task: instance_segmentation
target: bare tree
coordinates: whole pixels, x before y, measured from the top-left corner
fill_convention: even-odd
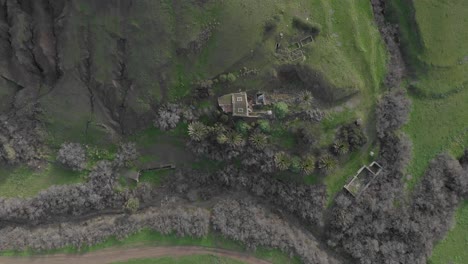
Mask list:
[[[62,164],[76,171],[81,171],[86,168],[86,152],[82,145],[78,143],[63,143],[60,148],[58,153],[57,160]]]

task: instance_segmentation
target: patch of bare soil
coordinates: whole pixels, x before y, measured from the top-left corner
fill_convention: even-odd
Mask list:
[[[64,263],[71,264],[100,264],[127,261],[131,259],[151,258],[168,257],[166,256],[179,257],[194,255],[211,255],[230,258],[250,264],[269,264],[270,262],[256,258],[245,253],[238,252],[221,249],[184,246],[178,246],[176,247],[145,247],[124,249],[118,248],[107,249],[80,255],[75,255],[59,254],[42,256],[26,257],[0,257],[0,264],[60,264]]]

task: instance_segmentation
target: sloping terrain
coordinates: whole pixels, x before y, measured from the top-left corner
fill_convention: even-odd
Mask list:
[[[321,1],[303,1],[292,3],[288,1],[104,1],[81,0],[77,1],[20,1],[2,0],[1,29],[1,76],[3,111],[10,110],[4,106],[14,104],[16,108],[39,101],[44,111],[43,119],[55,140],[72,139],[93,142],[112,131],[118,133],[129,133],[147,125],[154,106],[167,100],[179,99],[191,94],[192,82],[198,79],[212,78],[231,69],[237,70],[239,63],[252,68],[260,68],[267,64],[273,68],[282,63],[273,57],[275,41],[264,33],[266,23],[275,23],[276,31],[283,32],[290,42],[308,35],[293,29],[292,18],[298,17],[312,21],[322,26],[322,31],[307,56],[306,63],[323,76],[330,85],[328,89],[337,91],[333,98],[339,99],[361,91],[376,89],[380,84],[384,71],[385,53],[377,31],[370,23],[372,17],[368,3],[354,5],[351,0],[338,4],[332,4]]]
[[[413,105],[410,121],[405,130],[410,135],[413,142],[413,159],[408,168],[409,177],[408,181],[410,189],[419,181],[430,160],[438,154],[445,151],[459,157],[468,146],[468,51],[466,43],[468,39],[468,1],[426,1],[422,0],[406,1],[395,0],[390,2],[389,16],[400,24],[402,47],[409,70],[409,90]],[[466,248],[466,211],[467,205],[465,200],[457,214],[453,230],[435,248],[430,263],[466,263],[468,258],[461,248]]]
[[[190,236],[196,243],[218,245],[209,238],[212,232],[251,248],[273,248],[306,263],[427,263],[436,244],[448,233],[457,208],[467,196],[468,177],[466,60],[465,32],[467,5],[461,0],[415,1],[237,0],[0,0],[0,254],[35,254],[54,251],[71,252],[105,247],[109,241],[125,245],[127,237],[147,231],[168,236],[177,244],[180,236]],[[356,196],[342,188],[361,166],[377,161],[382,169]],[[225,109],[216,106],[216,99],[222,95],[232,99]]]

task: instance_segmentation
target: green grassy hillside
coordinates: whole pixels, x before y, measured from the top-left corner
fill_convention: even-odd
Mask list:
[[[413,142],[413,159],[407,171],[413,177],[408,181],[410,189],[419,181],[431,159],[441,152],[447,151],[456,156],[462,155],[464,149],[468,147],[468,45],[468,30],[468,2],[461,0],[416,0],[412,1],[392,0],[391,5],[391,15],[395,22],[399,22],[402,35],[403,52],[408,63],[410,73],[408,85],[413,105],[410,122],[404,129],[410,136]],[[467,206],[466,201],[464,205],[458,212],[454,229],[449,233],[447,237],[436,246],[430,263],[436,264],[455,263],[468,263],[466,252],[468,238],[466,224]]]
[[[468,48],[466,44],[468,40],[468,8],[468,2],[460,0],[447,0],[443,1],[421,0],[409,1],[393,0],[391,4],[391,15],[394,20],[399,23],[402,36],[403,51],[409,67],[409,89],[413,104],[413,110],[411,114],[411,120],[405,130],[412,138],[414,149],[413,161],[410,165],[409,172],[413,177],[410,186],[414,184],[422,175],[430,160],[443,151],[449,151],[456,156],[461,154],[463,149],[468,146],[468,114],[467,110],[468,94]]]
[[[232,90],[270,90],[279,87],[271,85],[271,72],[285,64],[301,64],[311,70],[305,74],[323,77],[323,91],[336,94],[338,98],[357,93],[356,100],[341,108],[327,122],[334,126],[323,129],[327,139],[332,140],[335,128],[358,117],[370,122],[369,127],[373,127],[372,120],[373,106],[381,90],[381,83],[385,74],[387,54],[373,19],[370,3],[366,1],[282,0],[235,0],[198,2],[181,0],[167,1],[135,1],[131,6],[121,3],[106,1],[76,0],[70,2],[67,19],[63,24],[58,49],[63,75],[53,90],[41,96],[40,102],[45,112],[41,115],[48,133],[48,143],[56,150],[62,142],[69,141],[105,147],[111,144],[112,138],[104,126],[112,128],[119,132],[121,128],[115,122],[120,121],[130,128],[138,127],[139,116],[151,111],[155,104],[168,101],[192,100],[193,82],[200,79],[211,79],[222,73],[237,72],[244,67],[258,70],[258,75],[251,78],[239,78],[234,84],[217,87],[216,93],[220,94]],[[11,195],[7,190],[20,190],[19,195],[30,195],[52,184],[75,182],[81,180],[61,173],[26,172],[24,178],[36,180],[34,191],[29,191],[20,180],[13,180],[15,168],[3,176],[4,194]],[[277,43],[286,46],[311,34],[298,29],[293,24],[294,19],[316,26],[321,30],[312,43],[303,49],[305,59],[292,62],[279,59],[275,49]],[[327,180],[331,194],[336,192],[367,156],[356,157],[351,165],[343,167]],[[90,90],[86,85],[86,62],[92,79]],[[205,38],[197,51],[190,51],[191,44]],[[131,92],[125,93],[125,81],[132,82]],[[126,113],[120,113],[125,102]],[[273,27],[272,31],[266,31],[268,25]],[[148,142],[156,142],[152,137]]]

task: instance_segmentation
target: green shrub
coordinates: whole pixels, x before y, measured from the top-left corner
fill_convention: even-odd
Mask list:
[[[236,77],[233,73],[228,73],[227,76],[227,82],[231,83],[235,82],[237,78]]]
[[[130,212],[133,213],[137,211],[139,209],[140,203],[138,198],[130,197],[125,204],[125,209]]]
[[[258,128],[262,131],[260,132],[266,133],[270,133],[271,131],[271,129],[270,124],[268,120],[260,120],[256,123],[258,124]]]
[[[237,78],[236,77],[233,73],[230,73],[226,74],[221,74],[219,77],[219,81],[222,83],[231,83],[235,82]]]
[[[295,156],[294,155],[291,159],[291,160],[289,168],[292,172],[297,173],[299,173],[301,170],[301,159],[299,157]]]
[[[273,109],[274,113],[277,118],[282,119],[289,113],[289,109],[287,104],[283,102],[280,102],[275,104]]]
[[[251,128],[251,126],[250,125],[243,121],[238,121],[236,124],[236,129],[239,133],[244,134],[244,135],[248,133]]]

